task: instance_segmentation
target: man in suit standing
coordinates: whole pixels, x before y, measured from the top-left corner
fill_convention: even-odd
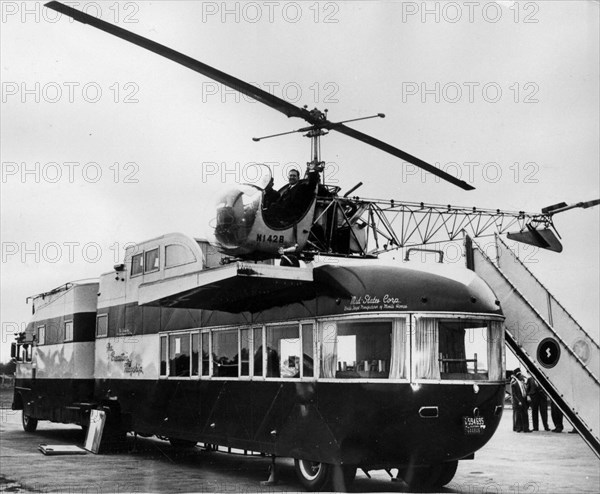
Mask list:
[[[532,410],[532,415],[533,431],[539,431],[539,416],[541,415],[543,425],[545,431],[549,431],[550,429],[548,425],[548,404],[546,395],[544,391],[533,377],[528,377],[526,384],[527,397]]]
[[[513,413],[513,430],[517,432],[531,432],[529,428],[529,422],[527,410],[527,396],[525,383],[520,368],[516,368],[511,377],[511,389]]]
[[[551,414],[553,423],[554,423],[555,428],[551,431],[557,433],[561,433],[564,427],[563,424],[563,414],[554,401],[551,401]]]

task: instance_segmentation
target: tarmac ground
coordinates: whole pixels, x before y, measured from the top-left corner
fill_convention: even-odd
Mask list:
[[[0,412],[0,492],[60,492],[64,493],[223,492],[235,493],[303,491],[295,475],[292,459],[278,459],[279,478],[277,485],[263,486],[260,481],[268,479],[269,457],[206,451],[199,446],[187,452],[177,451],[166,442],[153,438],[138,438],[136,442],[130,434],[122,451],[98,455],[89,453],[82,456],[45,456],[38,449],[39,443],[83,445],[84,435],[78,426],[40,422],[36,433],[25,433],[21,426],[21,412],[3,408]],[[600,462],[578,434],[544,432],[516,433],[512,431],[512,411],[506,408],[498,431],[488,444],[474,455],[476,459],[461,461],[454,479],[441,492],[477,494],[598,493],[600,489]],[[403,481],[392,482],[386,471],[369,471],[370,479],[360,469],[353,485],[354,492],[411,492]]]

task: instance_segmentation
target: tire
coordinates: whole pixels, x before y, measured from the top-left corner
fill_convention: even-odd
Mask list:
[[[453,461],[445,463],[421,467],[410,468],[403,471],[401,476],[411,489],[427,490],[430,489],[438,489],[449,483],[453,478],[457,469],[458,461]]]
[[[25,414],[25,410],[22,413],[22,424],[24,431],[29,432],[35,432],[37,428],[38,423],[38,419],[37,419]]]
[[[442,464],[442,472],[434,485],[438,487],[442,487],[451,482],[457,470],[458,464],[458,460],[454,460],[456,461],[449,462]]]
[[[295,459],[294,463],[297,476],[303,487],[309,491],[319,491],[326,490],[330,483],[331,479],[332,466],[325,463],[309,461],[310,460]]]
[[[432,466],[426,466],[410,467],[402,471],[401,472],[401,476],[411,490],[422,490],[426,491],[432,489],[435,485],[442,472],[442,465],[434,465]]]
[[[197,443],[196,441],[179,439],[175,438],[169,438],[169,441],[172,447],[179,449],[191,449],[195,447]]]
[[[305,489],[309,491],[321,491],[328,490],[340,492],[344,492],[348,490],[353,482],[356,475],[357,467],[353,465],[334,465],[306,460],[301,460],[295,459],[295,468],[298,479]]]

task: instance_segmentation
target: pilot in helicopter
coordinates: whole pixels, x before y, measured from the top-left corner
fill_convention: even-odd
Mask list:
[[[288,174],[288,184],[279,191],[273,190],[273,179],[271,179],[264,192],[263,207],[265,209],[264,215],[267,222],[279,227],[287,226],[297,221],[305,214],[316,194],[316,188],[319,181],[319,176],[320,168],[310,163],[304,180],[300,180],[300,172],[296,169],[291,169]]]

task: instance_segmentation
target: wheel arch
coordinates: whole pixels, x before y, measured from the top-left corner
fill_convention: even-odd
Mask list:
[[[24,403],[22,395],[20,392],[15,391],[13,397],[12,405],[11,406],[12,410],[23,410],[24,408]]]

